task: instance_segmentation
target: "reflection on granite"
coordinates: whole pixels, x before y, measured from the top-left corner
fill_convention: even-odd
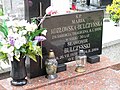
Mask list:
[[[1,89],[4,90],[120,90],[114,88],[119,88],[120,84],[120,72],[114,72],[114,70],[110,68],[113,65],[117,64],[117,62],[112,62],[107,58],[102,56],[100,60],[100,62],[93,64],[89,64],[89,62],[86,66],[86,72],[82,73],[78,73],[74,71],[76,67],[75,64],[75,62],[73,62],[69,64],[68,65],[67,71],[62,72],[58,73],[58,78],[54,80],[49,80],[45,78],[45,76],[38,77],[33,79],[28,79],[28,84],[24,86],[20,87],[11,86],[10,83],[11,78],[7,78],[7,79],[0,80],[0,85],[6,89]],[[110,88],[108,85],[110,85],[112,86]],[[114,84],[116,85],[114,86],[111,85],[115,85]],[[114,82],[113,84],[111,83]]]

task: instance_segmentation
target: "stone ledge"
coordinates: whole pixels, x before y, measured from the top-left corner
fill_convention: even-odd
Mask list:
[[[116,40],[106,43],[105,42],[102,46],[103,50],[105,48],[107,48],[114,45],[119,44],[120,44],[120,39]]]
[[[93,64],[91,64],[87,63],[86,68],[86,72],[82,73],[79,73],[75,72],[75,66],[76,68],[75,63],[76,62],[69,63],[67,66],[67,71],[62,72],[58,73],[58,78],[54,80],[49,80],[44,77],[46,76],[43,76],[31,79],[28,79],[28,84],[24,86],[19,87],[11,86],[10,83],[11,78],[7,78],[7,79],[0,80],[0,85],[6,89],[4,90],[33,90],[37,88],[41,88],[46,86],[48,85],[52,85],[53,83],[53,85],[61,82],[67,80],[72,79],[78,77],[79,77],[90,74],[94,72],[95,72],[106,69],[112,66],[113,65],[117,64],[119,62],[112,62],[107,58],[103,56],[101,56],[100,62]]]

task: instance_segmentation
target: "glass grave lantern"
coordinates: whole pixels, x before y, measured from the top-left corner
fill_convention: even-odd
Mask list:
[[[75,71],[78,72],[83,73],[81,72],[85,72],[85,67],[87,59],[87,56],[86,56],[84,51],[83,50],[79,50],[79,52],[77,56],[75,57],[76,63],[76,67]]]
[[[51,51],[50,49],[48,58],[45,63],[46,66],[47,78],[51,80],[57,78],[57,72],[56,74],[57,70],[57,67],[58,63],[55,57],[55,55],[52,49]]]

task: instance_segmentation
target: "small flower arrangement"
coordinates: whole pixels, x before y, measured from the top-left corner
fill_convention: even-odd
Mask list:
[[[106,11],[106,12],[110,14],[110,19],[114,21],[115,23],[119,22],[120,18],[120,0],[113,0],[112,4],[107,6]]]
[[[7,61],[8,63],[9,60],[12,61],[14,60],[14,58],[19,61],[21,60],[18,58],[22,57],[25,58],[27,56],[36,62],[37,61],[36,59],[36,55],[43,57],[42,56],[42,51],[41,47],[38,43],[43,41],[47,39],[45,37],[47,30],[45,29],[38,29],[38,25],[34,22],[35,20],[31,23],[30,23],[25,20],[12,20],[8,21],[2,20],[0,22],[0,59],[4,61],[5,62]]]

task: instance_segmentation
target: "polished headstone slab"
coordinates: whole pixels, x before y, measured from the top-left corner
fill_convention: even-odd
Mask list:
[[[43,42],[43,47],[45,51],[47,51],[48,52],[51,48],[55,52],[56,58],[58,61],[58,63],[63,63],[75,60],[75,56],[78,55],[78,50],[83,49],[88,57],[89,56],[97,55],[101,54],[102,50],[102,39],[103,21],[103,17],[104,15],[103,10],[94,10],[96,11],[81,12],[69,14],[53,16],[46,18],[42,26],[48,30],[46,38],[47,38],[47,40]],[[46,52],[44,53],[48,54]]]

